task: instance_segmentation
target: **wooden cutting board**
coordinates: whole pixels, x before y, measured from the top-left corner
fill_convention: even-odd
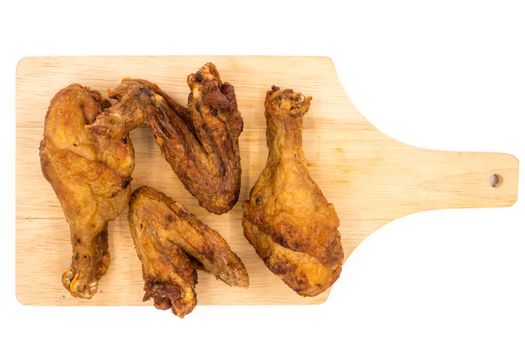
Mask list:
[[[131,134],[136,153],[136,168],[133,174],[133,187],[152,186],[181,202],[202,220],[221,233],[244,262],[250,276],[250,289],[233,288],[200,271],[197,292],[199,304],[317,304],[327,299],[329,291],[311,299],[298,296],[267,269],[243,236],[241,224],[242,213],[241,206],[265,164],[267,154],[263,105],[266,91],[274,84],[283,88],[293,88],[313,97],[312,106],[304,121],[304,149],[310,173],[329,201],[333,202],[340,219],[340,230],[346,258],[370,234],[386,223],[407,214],[430,209],[474,207],[502,207],[512,205],[517,199],[518,161],[513,155],[497,153],[442,152],[415,148],[391,139],[380,132],[357,111],[346,95],[339,81],[331,59],[325,57],[205,56],[116,57],[30,57],[22,59],[17,66],[16,98],[16,296],[21,303],[35,305],[142,305],[143,285],[141,266],[134,249],[127,222],[127,209],[110,226],[111,266],[99,285],[99,292],[90,300],[74,299],[62,286],[60,277],[72,260],[68,226],[59,203],[51,187],[41,175],[38,150],[43,131],[44,118],[50,100],[58,90],[74,82],[102,91],[117,86],[123,77],[143,78],[154,82],[180,102],[185,103],[189,91],[185,82],[186,76],[208,61],[216,63],[223,79],[235,85],[240,110],[244,119],[244,130],[240,138],[242,169],[242,186],[239,203],[229,213],[219,216],[209,213],[186,191],[163,158],[148,129],[140,127]]]

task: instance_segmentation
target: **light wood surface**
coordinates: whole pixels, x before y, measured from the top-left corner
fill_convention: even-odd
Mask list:
[[[99,285],[99,292],[90,300],[75,299],[61,286],[60,277],[72,260],[68,226],[53,190],[41,174],[38,150],[43,131],[44,118],[50,99],[60,89],[73,81],[101,91],[114,87],[126,76],[151,80],[183,104],[187,98],[186,76],[208,61],[215,62],[223,79],[235,85],[240,110],[244,119],[244,129],[240,139],[242,167],[242,186],[239,203],[229,213],[219,216],[209,213],[198,205],[195,199],[186,191],[162,157],[148,129],[142,127],[131,133],[136,152],[136,168],[133,175],[133,188],[149,185],[180,201],[203,221],[220,232],[245,263],[250,276],[250,287],[246,289],[229,287],[208,274],[200,271],[197,292],[199,304],[314,304],[323,302],[327,298],[329,291],[311,299],[298,296],[267,269],[243,236],[241,224],[241,205],[265,164],[267,154],[263,108],[265,93],[272,85],[295,89],[313,97],[312,106],[304,121],[304,150],[311,175],[338,213],[344,251],[347,258],[360,242],[382,225],[404,215],[430,209],[474,207],[502,207],[512,205],[517,199],[518,160],[509,154],[486,153],[443,152],[414,148],[387,137],[370,124],[353,106],[341,86],[331,60],[325,57],[205,56],[115,57],[31,57],[22,59],[17,66],[16,100],[16,296],[21,303],[35,305],[149,305],[142,302],[143,286],[140,263],[134,249],[128,227],[126,210],[110,226],[111,266]],[[491,186],[489,178],[497,173],[500,180],[497,187]]]

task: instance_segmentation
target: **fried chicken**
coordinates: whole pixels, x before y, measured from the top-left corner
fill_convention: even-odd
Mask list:
[[[243,205],[243,227],[245,236],[270,270],[281,278],[285,283],[302,296],[314,296],[324,291],[334,283],[341,271],[343,259],[343,253],[338,230],[339,220],[332,204],[328,202],[316,184],[309,175],[302,148],[302,128],[303,116],[309,109],[311,98],[289,89],[281,90],[275,86],[267,94],[265,104],[265,115],[267,123],[267,143],[269,150],[266,166],[251,191],[249,198]]]
[[[74,83],[58,92],[51,102],[45,120],[44,133],[40,148],[41,167],[44,176],[51,184],[61,204],[70,228],[73,253],[71,268],[62,275],[62,282],[74,297],[91,298],[96,292],[99,280],[105,273],[109,265],[110,257],[108,250],[108,222],[116,218],[128,202],[131,191],[130,182],[134,164],[134,150],[127,133],[137,125],[134,116],[127,114],[120,103],[108,109],[110,105],[99,93]]]
[[[249,281],[247,272],[242,262],[236,254],[232,252],[228,244],[217,232],[206,225],[185,209],[182,205],[160,192],[148,187],[141,187],[133,192],[130,203],[128,220],[138,256],[142,263],[145,295],[144,301],[153,298],[155,306],[160,309],[171,309],[176,316],[183,317],[191,311],[197,303],[194,288],[197,282],[196,266],[200,266],[231,286],[248,287]]]
[[[210,211],[218,214],[226,212],[236,203],[239,194],[241,173],[238,140],[243,124],[236,102],[233,86],[221,82],[218,71],[213,64],[208,63],[196,73],[189,76],[188,81],[191,91],[187,108],[181,106],[154,84],[143,80],[126,79],[114,90],[109,92],[110,97],[119,101],[113,106],[97,92],[74,83],[58,92],[52,100],[45,120],[44,135],[40,147],[41,168],[44,176],[51,184],[61,204],[70,227],[73,254],[71,268],[62,275],[62,283],[75,297],[90,298],[96,293],[98,282],[109,266],[110,256],[108,250],[108,223],[118,216],[129,200],[131,175],[134,167],[134,150],[127,133],[145,122],[150,127],[163,154],[185,186],[199,201],[201,205]],[[212,271],[215,265],[202,257]],[[234,283],[224,275],[219,274],[228,282]],[[151,290],[158,289],[159,285],[151,285]]]
[[[139,91],[144,96],[149,96],[133,107],[140,110],[152,132],[163,155],[186,188],[198,199],[199,204],[211,212],[221,214],[230,210],[237,201],[240,189],[241,171],[238,139],[243,127],[243,121],[237,107],[236,97],[233,86],[228,83],[222,83],[216,67],[211,63],[207,63],[195,73],[188,76],[187,82],[191,90],[188,99],[188,108],[180,105],[153,83],[138,79],[124,79],[116,89],[110,92],[110,97],[119,100],[131,90]]]

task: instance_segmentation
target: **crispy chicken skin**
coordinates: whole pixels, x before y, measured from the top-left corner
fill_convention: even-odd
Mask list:
[[[145,294],[144,301],[152,297],[157,308],[164,309],[171,308],[174,314],[181,317],[191,312],[196,303],[194,288],[197,282],[196,267],[202,267],[231,286],[248,287],[249,281],[247,272],[242,262],[236,254],[232,252],[228,244],[217,232],[206,225],[185,209],[182,205],[160,192],[148,187],[141,187],[134,191],[131,198],[128,217],[130,228],[138,256],[142,262]]]
[[[133,107],[138,109],[150,128],[163,155],[186,188],[198,199],[199,204],[211,212],[221,214],[230,210],[237,201],[240,189],[241,171],[238,139],[243,127],[243,121],[238,110],[233,86],[228,83],[222,83],[216,67],[211,63],[207,63],[195,73],[188,76],[187,81],[191,91],[189,95],[187,108],[180,105],[153,83],[137,79],[124,79],[116,89],[110,92],[110,97],[119,100],[131,90],[140,91],[143,96],[150,96],[142,99]]]
[[[121,129],[119,125],[130,124],[128,128],[134,128],[118,104],[106,110],[109,104],[99,93],[77,84],[73,84],[58,92],[51,102],[45,120],[44,133],[40,148],[41,167],[44,176],[51,184],[60,202],[70,229],[73,252],[71,268],[62,275],[62,282],[74,297],[91,298],[96,292],[99,279],[106,273],[110,260],[108,249],[108,222],[116,218],[128,202],[131,191],[130,184],[132,171],[134,167],[134,150],[125,130]],[[106,119],[112,119],[115,124],[105,125]]]
[[[191,91],[187,108],[178,104],[154,84],[143,80],[126,79],[114,90],[109,92],[109,96],[119,101],[113,106],[97,92],[77,84],[73,84],[59,91],[52,100],[45,119],[44,134],[40,147],[41,168],[45,178],[50,182],[61,204],[70,227],[73,254],[71,268],[62,275],[62,283],[75,297],[90,298],[96,293],[98,282],[108,268],[110,257],[108,250],[108,222],[115,219],[129,201],[131,176],[134,166],[134,150],[127,133],[145,122],[152,131],[165,157],[188,190],[198,199],[200,204],[210,211],[218,214],[226,212],[236,203],[239,194],[241,173],[238,140],[243,124],[236,102],[233,86],[221,82],[218,71],[213,64],[209,63],[187,78]],[[159,285],[152,285],[150,290],[159,289]]]
[[[302,148],[302,126],[303,116],[309,109],[311,98],[289,89],[281,90],[275,86],[267,94],[265,104],[265,115],[267,123],[267,143],[269,150],[267,164],[250,193],[249,199],[243,203],[243,227],[245,236],[270,270],[281,278],[285,283],[302,296],[314,296],[324,291],[334,283],[341,271],[343,259],[343,253],[338,230],[339,220],[332,204],[328,202],[316,184],[309,175]]]
[[[142,264],[145,295],[144,293],[143,302],[153,298],[155,307],[162,310],[171,309],[173,313],[181,318],[190,313],[197,304],[196,294],[194,290],[197,280],[197,274],[195,266],[186,253],[176,245],[162,238],[152,224],[137,217],[136,210],[141,210],[135,206],[131,207],[133,201],[130,206],[129,220],[130,228],[135,245],[137,254]]]

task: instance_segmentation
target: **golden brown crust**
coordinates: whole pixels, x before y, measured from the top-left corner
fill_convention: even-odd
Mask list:
[[[290,89],[282,90],[273,86],[266,96],[267,141],[269,152],[266,166],[250,193],[249,200],[244,202],[243,226],[245,235],[269,268],[278,275],[292,288],[301,295],[308,296],[316,295],[328,288],[336,280],[340,273],[343,259],[343,253],[338,230],[339,221],[332,204],[328,202],[308,173],[302,149],[302,120],[310,105],[311,97],[306,97]]]
[[[110,92],[110,96],[119,101],[113,106],[97,92],[77,84],[73,84],[59,91],[52,100],[45,120],[44,135],[40,148],[41,165],[44,176],[51,184],[61,204],[70,227],[73,255],[71,268],[63,274],[63,284],[74,296],[89,298],[96,293],[98,281],[106,272],[110,260],[107,244],[107,223],[116,218],[129,199],[131,175],[134,167],[134,151],[128,133],[143,122],[150,126],[163,153],[183,183],[205,208],[216,213],[226,212],[236,203],[240,188],[240,162],[238,144],[238,137],[242,129],[242,119],[238,111],[232,86],[221,82],[216,68],[210,62],[188,78],[191,89],[189,108],[181,106],[154,84],[141,80],[125,79],[118,88]]]
[[[134,162],[134,154],[131,142],[125,137],[116,139],[107,134],[99,137],[107,146],[103,149],[99,148],[96,137],[87,129],[96,122],[98,117],[109,104],[99,93],[77,84],[73,84],[58,92],[52,100],[45,119],[44,134],[40,147],[41,168],[44,176],[51,184],[61,204],[70,227],[73,252],[71,268],[64,273],[62,279],[64,285],[73,296],[89,298],[95,295],[99,279],[105,274],[109,264],[108,239],[107,228],[108,222],[116,218],[125,206],[131,193],[129,185]]]
[[[145,294],[143,300],[153,299],[155,307],[164,310],[170,308],[175,315],[182,317],[191,312],[197,303],[196,294],[194,290],[197,280],[197,275],[195,267],[187,255],[176,245],[166,241],[159,235],[154,223],[143,219],[140,212],[141,208],[140,198],[134,196],[130,202],[130,209],[128,217],[130,229],[134,242],[137,254],[142,264]]]
[[[163,155],[186,188],[198,199],[199,204],[211,212],[221,214],[230,210],[237,201],[240,190],[241,173],[238,138],[242,130],[243,122],[238,110],[233,86],[227,83],[222,83],[216,67],[212,63],[208,63],[196,73],[189,75],[187,81],[191,90],[188,100],[188,108],[181,106],[156,85],[148,81],[136,79],[124,79],[118,87],[110,92],[110,96],[119,100],[131,91],[136,91],[141,97],[133,107],[137,110],[136,114],[143,115],[154,136]]]
[[[247,272],[242,262],[236,254],[232,252],[228,244],[217,232],[206,225],[185,209],[182,205],[160,192],[148,187],[141,187],[134,191],[130,202],[129,219],[130,227],[139,258],[142,262],[146,293],[145,297],[171,293],[171,298],[164,296],[155,301],[155,305],[164,307],[171,305],[173,312],[181,317],[190,312],[196,302],[194,292],[190,293],[196,282],[196,278],[189,274],[184,275],[183,271],[189,271],[188,267],[181,268],[181,266],[191,266],[195,272],[194,258],[205,269],[231,286],[247,287],[249,283]],[[176,298],[178,291],[186,291],[186,295],[193,295],[193,298],[183,299],[182,297]],[[184,260],[184,264],[178,263],[173,259]],[[179,279],[172,278],[175,274]]]
[[[313,296],[317,295],[325,290],[335,282],[339,276],[341,271],[342,265],[336,265],[335,271],[331,266],[325,265],[313,256],[302,252],[290,249],[282,245],[275,243],[271,236],[265,233],[257,226],[253,224],[247,219],[243,218],[243,229],[246,237],[253,246],[267,267],[295,291],[302,296]]]

